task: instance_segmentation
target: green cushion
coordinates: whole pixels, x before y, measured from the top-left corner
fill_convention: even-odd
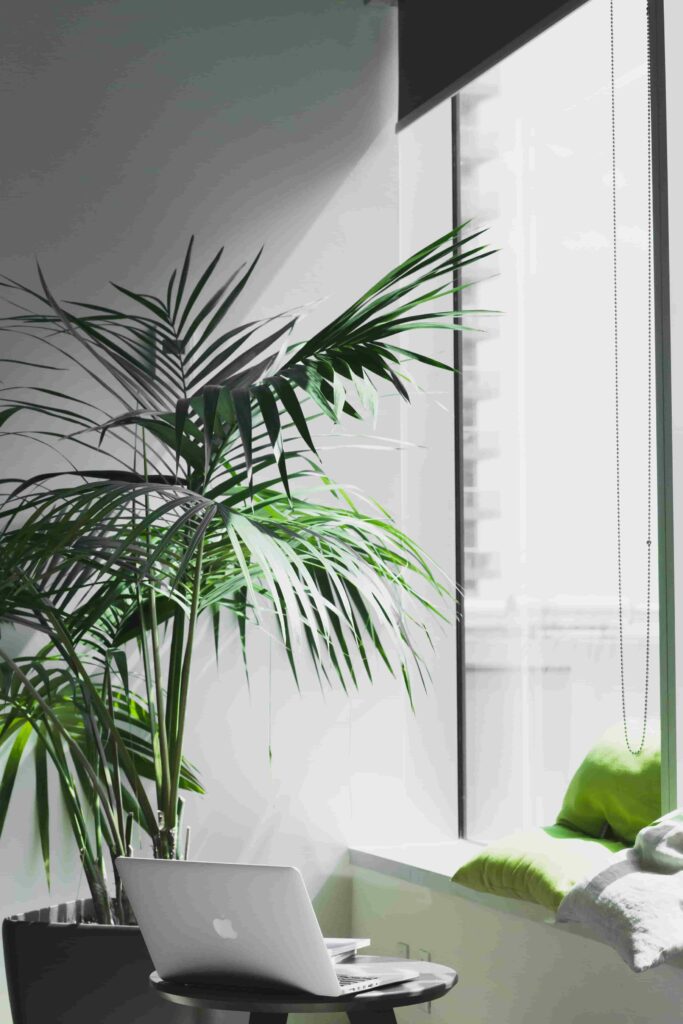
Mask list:
[[[588,754],[570,782],[557,822],[593,836],[605,835],[607,830],[627,844],[633,843],[639,831],[661,815],[659,740],[657,734],[647,735],[645,749],[638,755],[631,754],[626,747],[622,727],[618,726],[607,731],[598,743]]]
[[[624,848],[620,842],[588,837],[560,825],[515,833],[501,840],[491,843],[455,873],[453,881],[477,891],[534,902],[554,911],[568,891],[580,880],[601,870],[610,862],[613,854]]]

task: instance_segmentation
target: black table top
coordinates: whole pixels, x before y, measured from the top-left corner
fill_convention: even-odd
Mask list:
[[[226,988],[210,985],[187,984],[164,980],[155,971],[150,977],[150,984],[160,996],[174,1003],[190,1007],[231,1011],[244,1010],[256,1013],[290,1013],[352,1011],[374,1012],[390,1008],[432,1001],[445,995],[458,982],[457,973],[450,967],[430,962],[375,956],[357,956],[345,964],[380,965],[384,963],[417,970],[420,974],[414,980],[348,995],[333,998],[296,991],[282,991],[267,989]]]

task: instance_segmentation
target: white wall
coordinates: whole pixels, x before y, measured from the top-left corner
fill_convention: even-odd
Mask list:
[[[226,242],[228,270],[267,244],[261,267],[237,315],[264,314],[304,302],[321,301],[308,320],[310,327],[331,317],[395,263],[398,253],[395,32],[395,11],[354,0],[205,0],[200,4],[146,0],[62,0],[58,3],[7,0],[0,46],[0,118],[3,152],[0,197],[1,272],[26,279],[37,254],[58,295],[104,301],[109,279],[152,291],[181,256],[189,234],[196,232],[200,258]],[[350,826],[350,700],[335,690],[321,696],[315,681],[306,680],[300,697],[274,653],[270,714],[268,695],[268,644],[252,646],[252,692],[246,689],[238,647],[226,637],[216,671],[212,639],[205,632],[193,682],[187,753],[200,770],[209,794],[188,807],[195,857],[293,862],[302,868],[327,933],[349,930],[349,895],[344,860]],[[32,775],[25,771],[18,782],[8,830],[0,841],[0,916],[86,893],[70,843],[55,821],[54,882],[48,894],[33,847]],[[396,456],[378,470],[378,454],[358,451],[330,461],[336,475],[360,484],[397,511]],[[377,429],[396,437],[398,411],[394,402],[383,415]],[[17,449],[5,444],[1,471],[16,470]],[[384,750],[402,749],[402,738],[384,735]],[[269,718],[274,759],[268,760]],[[0,1021],[10,1020],[3,1005]]]

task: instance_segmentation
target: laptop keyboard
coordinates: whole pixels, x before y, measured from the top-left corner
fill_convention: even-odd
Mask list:
[[[376,987],[377,982],[380,980],[378,976],[366,976],[361,978],[357,975],[346,975],[341,972],[337,972],[337,978],[341,987],[350,988],[357,990]]]

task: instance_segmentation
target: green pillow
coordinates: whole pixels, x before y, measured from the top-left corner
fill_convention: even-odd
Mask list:
[[[626,746],[622,726],[617,726],[607,731],[598,743],[585,758],[569,784],[557,822],[596,837],[605,835],[608,830],[627,844],[633,844],[638,832],[661,815],[659,736],[655,734],[648,734],[643,751],[638,755],[630,754]]]
[[[560,825],[516,833],[490,844],[457,871],[453,877],[454,882],[478,891],[533,902],[555,911],[566,894],[578,881],[603,869],[611,861],[613,854],[624,848],[620,842],[587,837]]]

